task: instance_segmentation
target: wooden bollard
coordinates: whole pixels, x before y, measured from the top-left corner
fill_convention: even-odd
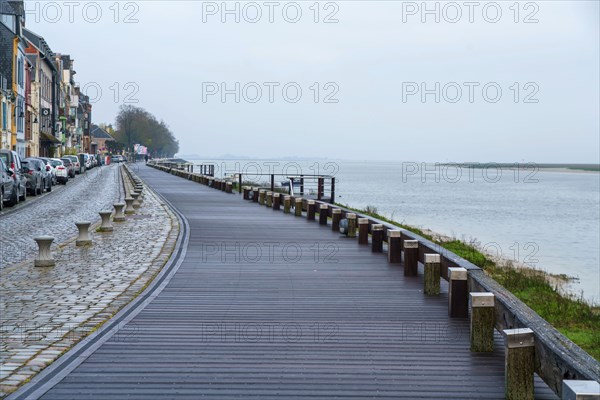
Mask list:
[[[302,198],[295,198],[295,202],[294,200],[295,206],[295,216],[302,216],[302,212],[303,202]]]
[[[245,186],[242,189],[243,195],[243,199],[245,200],[249,200],[249,194],[250,190],[249,187]]]
[[[439,254],[424,254],[424,294],[429,295],[440,295],[440,280],[441,258]]]
[[[283,212],[287,214],[289,214],[291,211],[291,196],[287,196],[287,194],[284,198],[283,203],[284,203]]]
[[[222,180],[221,183],[221,187],[220,185],[221,191],[227,192],[227,182],[226,182]]]
[[[43,236],[34,238],[34,240],[38,246],[38,255],[34,262],[34,267],[51,267],[56,265],[55,261],[51,252],[51,245],[55,238],[48,236]]]
[[[368,244],[369,222],[368,218],[359,218],[357,219],[358,229],[358,243],[361,244],[367,245]]]
[[[342,214],[341,209],[336,208],[332,210],[332,231],[334,231],[339,233],[339,225],[341,218]]]
[[[108,210],[104,211],[100,211],[99,214],[101,218],[101,226],[99,227],[99,231],[102,232],[111,232],[113,231],[113,227],[110,221],[111,215],[112,215],[112,211]]]
[[[329,208],[327,204],[320,204],[319,209],[319,224],[322,225],[327,225],[328,217],[328,210]]]
[[[226,190],[225,188],[226,193],[232,193],[232,186],[233,188],[232,182],[226,182]]]
[[[272,206],[273,210],[280,210],[281,200],[281,194],[279,193],[274,193],[273,196],[273,202]]]
[[[418,276],[418,240],[404,240],[404,276]]]
[[[563,380],[562,393],[562,400],[600,400],[600,383],[595,381],[589,380]]]
[[[470,292],[471,313],[470,328],[470,350],[473,352],[492,352],[494,348],[495,305],[495,297],[493,293],[483,292]]]
[[[87,222],[77,222],[75,223],[78,229],[79,234],[76,240],[76,246],[84,246],[92,244],[92,241],[89,235],[89,228],[91,224],[92,223],[85,221]]]
[[[382,224],[376,224],[372,225],[372,252],[379,253],[383,252],[383,237],[384,233]]]
[[[314,200],[308,200],[307,203],[307,220],[312,221],[316,220],[315,219],[316,205]]]
[[[356,237],[357,233],[357,217],[355,213],[347,213],[346,218],[348,222],[348,229],[347,236],[352,238]]]
[[[387,230],[388,238],[388,263],[401,263],[401,230]]]
[[[114,210],[115,208],[115,213],[113,217],[113,222],[122,222],[126,220],[124,213],[123,215],[123,210],[126,204],[122,203],[115,203],[117,204],[113,204]]]
[[[272,207],[273,199],[273,192],[268,191],[267,193],[266,191],[266,200],[265,205],[270,208]]]
[[[265,204],[265,199],[266,195],[265,190],[261,189],[259,189],[259,195],[258,202],[261,206]]]
[[[535,362],[534,335],[532,330],[528,328],[521,328],[519,329],[508,329],[502,331],[505,341],[505,399],[510,400],[534,400],[534,370]]]
[[[259,198],[259,190],[261,190],[257,187],[253,187],[252,190],[252,201],[254,202],[258,202]]]
[[[449,316],[452,317],[464,318],[468,317],[468,295],[467,272],[466,268],[448,268],[448,277],[449,285],[448,289],[449,309]]]

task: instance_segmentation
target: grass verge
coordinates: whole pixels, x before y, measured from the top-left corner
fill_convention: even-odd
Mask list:
[[[567,337],[600,362],[600,307],[594,306],[577,296],[561,293],[551,276],[543,271],[530,268],[515,267],[510,261],[501,264],[493,260],[477,248],[476,244],[464,242],[458,239],[442,240],[437,239],[420,229],[397,222],[378,214],[375,207],[369,206],[364,209],[358,209],[342,205],[357,212],[379,219],[417,234],[440,245],[450,251],[481,268],[491,277],[507,289]]]

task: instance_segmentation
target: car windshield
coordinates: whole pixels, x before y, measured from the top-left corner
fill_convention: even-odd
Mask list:
[[[52,160],[51,163],[51,165],[55,167],[61,165],[63,165],[62,161],[54,160]]]
[[[63,159],[60,161],[62,161],[64,165],[68,165],[71,164],[71,160],[69,159]]]
[[[0,157],[4,163],[4,164],[9,165],[8,160],[8,154],[6,153],[0,153]]]

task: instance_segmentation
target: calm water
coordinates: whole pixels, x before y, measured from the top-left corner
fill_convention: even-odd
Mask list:
[[[518,170],[505,168],[473,169],[395,162],[316,161],[210,160],[217,164],[218,175],[239,170],[254,174],[258,171],[293,174],[299,169],[305,174],[334,174],[336,178],[336,202],[360,208],[370,205],[376,207],[379,213],[405,223],[469,241],[475,239],[484,247],[509,259],[557,274],[566,274],[580,279],[570,285],[571,290],[596,303],[600,300],[600,173],[553,171],[535,171],[531,168]]]

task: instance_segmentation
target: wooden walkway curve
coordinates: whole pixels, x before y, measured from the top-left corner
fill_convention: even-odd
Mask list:
[[[388,264],[384,255],[371,253],[370,249],[312,222],[242,200],[240,195],[223,193],[142,165],[136,173],[172,204],[188,220],[190,231],[189,245],[182,264],[163,290],[112,339],[102,345],[82,363],[43,395],[44,399],[196,399],[265,398],[280,399],[363,398],[504,399],[504,359],[502,342],[497,336],[496,351],[490,354],[474,354],[469,351],[469,325],[467,319],[450,319],[447,314],[447,289],[442,281],[442,296],[426,298],[422,291],[422,275],[417,278],[404,277],[402,267]],[[555,399],[555,395],[536,377],[536,398]]]

